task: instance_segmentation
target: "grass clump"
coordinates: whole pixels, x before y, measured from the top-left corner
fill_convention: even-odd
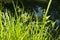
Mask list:
[[[9,11],[8,13],[7,9],[5,13],[0,11],[0,40],[55,40],[55,38],[53,38],[49,29],[49,27],[54,28],[54,24],[56,23],[50,20],[49,19],[50,16],[47,16],[48,11],[51,3],[53,1],[51,0],[50,1],[47,8],[46,12],[43,14],[42,21],[41,20],[39,24],[39,20],[37,15],[36,15],[35,19],[36,17],[35,21],[31,20],[33,19],[33,16],[27,12],[23,11],[25,10],[18,9],[22,11],[20,11],[20,16],[18,16],[15,6],[14,6],[15,10],[15,14],[17,15],[12,16],[10,13]],[[12,4],[14,5],[14,3]],[[48,24],[49,22],[50,24]],[[50,23],[50,22],[51,22],[52,23]],[[52,25],[52,26],[51,27],[51,25]]]

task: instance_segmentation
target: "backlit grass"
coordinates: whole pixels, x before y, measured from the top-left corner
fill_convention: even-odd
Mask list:
[[[18,9],[22,11],[19,12],[21,12],[20,16],[18,16],[15,6],[14,7],[15,11],[15,15],[13,17],[10,13],[10,11],[9,13],[7,9],[5,13],[0,10],[0,40],[56,40],[54,39],[59,40],[55,38],[53,38],[52,34],[54,33],[50,32],[49,28],[52,27],[50,28],[54,28],[54,24],[56,23],[51,20],[49,20],[49,17],[51,16],[47,16],[48,11],[51,3],[53,1],[51,0],[50,1],[48,5],[47,9],[45,13],[43,13],[43,16],[41,20],[43,21],[39,21],[39,19],[37,15],[36,14],[35,21],[33,21],[33,16],[27,12],[23,11],[25,10]],[[14,6],[14,1],[13,4]],[[49,22],[50,24],[48,24]],[[52,23],[50,23],[50,22],[51,22]],[[52,30],[51,29],[51,31],[52,31]]]

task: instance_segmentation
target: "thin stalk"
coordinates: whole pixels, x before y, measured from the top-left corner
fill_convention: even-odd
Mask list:
[[[46,16],[49,10],[50,6],[52,2],[52,0],[50,0],[48,4],[46,12],[45,11],[45,16]]]
[[[16,17],[18,18],[17,11],[13,0],[12,1],[12,2],[15,12]]]

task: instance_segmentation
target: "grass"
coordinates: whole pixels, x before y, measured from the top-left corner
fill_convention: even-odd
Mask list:
[[[52,35],[53,34],[51,31],[53,30],[49,30],[49,27],[54,28],[54,24],[56,23],[51,20],[49,20],[49,18],[50,16],[47,16],[47,15],[50,5],[51,4],[52,0],[50,0],[49,4],[48,5],[46,12],[43,15],[42,21],[40,21],[40,24],[38,20],[40,19],[38,18],[37,14],[36,17],[35,17],[36,19],[35,19],[36,21],[31,20],[33,19],[33,16],[27,12],[25,12],[24,10],[18,9],[21,10],[20,12],[21,12],[21,15],[19,17],[18,15],[15,6],[14,6],[14,9],[15,9],[15,13],[16,15],[15,16],[11,16],[10,12],[8,12],[8,10],[6,10],[6,12],[4,13],[4,12],[1,12],[1,10],[0,10],[0,40],[58,40],[58,39],[56,39],[56,37],[54,39]],[[50,23],[49,25],[46,24]],[[14,2],[13,2],[13,5],[14,5]],[[26,14],[25,14],[26,13]],[[50,22],[51,22],[51,23]]]

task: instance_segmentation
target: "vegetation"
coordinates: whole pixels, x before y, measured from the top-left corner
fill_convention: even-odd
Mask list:
[[[56,27],[56,29],[54,29],[55,28],[55,22],[51,20],[48,19],[50,18],[50,15],[48,17],[47,14],[48,14],[49,8],[50,7],[52,0],[49,1],[47,8],[45,11],[43,11],[42,19],[38,17],[38,15],[36,15],[35,19],[33,20],[33,15],[32,15],[32,12],[28,12],[28,11],[26,12],[24,11],[24,7],[23,8],[19,8],[18,9],[16,8],[13,0],[13,6],[14,6],[14,10],[15,12],[13,13],[10,12],[9,10],[6,10],[5,12],[2,12],[2,10],[0,10],[0,40],[60,40],[59,35],[58,35],[58,30],[57,30],[58,28]],[[41,19],[40,21],[39,19]],[[17,10],[18,10],[18,11]],[[14,14],[14,15],[13,15]]]

